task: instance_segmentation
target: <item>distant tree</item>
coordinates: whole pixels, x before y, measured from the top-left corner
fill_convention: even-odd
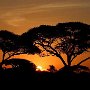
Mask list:
[[[56,66],[50,65],[49,64],[49,69],[47,69],[48,71],[53,73],[57,71],[58,70],[54,67]]]
[[[55,26],[42,25],[38,27],[31,29],[27,32],[23,34],[23,36],[27,36],[28,38],[27,42],[29,43],[30,40],[32,40],[34,45],[38,47],[41,51],[40,55],[42,56],[46,56],[50,55],[57,56],[61,60],[65,67],[66,66],[71,66],[72,61],[79,55],[86,51],[87,52],[89,52],[90,44],[90,25],[84,24],[85,23],[75,22],[69,22],[67,23],[60,23]],[[67,64],[61,54],[63,53],[67,55]],[[90,57],[87,57],[87,58],[78,63],[78,65],[79,65],[85,61],[90,59]]]

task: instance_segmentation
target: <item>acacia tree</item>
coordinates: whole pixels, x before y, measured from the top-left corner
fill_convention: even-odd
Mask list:
[[[17,47],[18,49],[18,45],[16,45],[17,41],[19,36],[14,34],[14,33],[4,30],[1,30],[0,33],[0,49],[2,50],[3,54],[3,56],[2,61],[3,61],[10,58],[11,56],[15,55],[17,51],[15,51]]]
[[[32,55],[33,53],[34,55],[35,49],[37,53],[38,48],[37,50],[36,46],[33,46],[33,45],[30,41],[29,44],[30,42],[29,47],[26,43],[25,45],[25,40],[23,39],[22,41],[22,37],[13,33],[6,30],[1,30],[0,33],[0,49],[2,50],[3,54],[2,62],[5,60],[9,59],[13,56],[16,55],[25,54],[29,53],[30,54],[31,53]]]
[[[61,39],[61,44],[60,42],[56,48],[58,49],[59,47],[59,50],[67,55],[67,60],[68,66],[71,66],[72,61],[79,55],[80,55],[85,52],[89,52],[90,46],[90,26],[86,24],[78,22],[72,22],[68,23],[58,24],[57,27],[56,25],[57,29],[61,30],[61,28],[64,32],[63,37]],[[79,65],[85,61],[90,59],[90,57],[88,57],[78,63],[77,65]]]
[[[86,24],[78,22],[70,22],[66,23],[60,23],[55,26],[42,25],[39,27],[34,28],[29,30],[28,32],[23,34],[23,36],[27,36],[28,38],[28,43],[30,39],[31,40],[32,40],[34,45],[35,45],[41,50],[41,54],[39,55],[44,56],[46,56],[51,55],[59,57],[62,62],[64,65],[65,66],[71,66],[72,61],[79,55],[86,51],[88,51],[90,47],[90,39],[89,41],[90,35],[90,26]],[[67,55],[67,64],[61,54],[63,53]],[[82,62],[83,62],[89,59],[90,59],[90,57],[87,57],[87,58],[78,63],[79,66]]]

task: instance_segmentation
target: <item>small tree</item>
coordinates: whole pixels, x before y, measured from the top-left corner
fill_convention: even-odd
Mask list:
[[[49,69],[47,69],[48,71],[53,73],[57,71],[58,70],[54,67],[56,66],[50,65],[49,64]]]

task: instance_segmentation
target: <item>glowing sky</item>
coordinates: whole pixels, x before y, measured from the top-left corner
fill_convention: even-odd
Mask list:
[[[90,0],[0,0],[0,30],[3,29],[7,30],[12,31],[17,34],[21,34],[26,31],[33,27],[38,26],[42,24],[47,24],[54,25],[58,23],[59,22],[63,22],[78,21],[83,22],[89,24],[90,24]],[[51,60],[50,63],[52,64],[60,64],[57,58],[54,58],[53,62],[51,63]],[[42,65],[44,66],[43,64],[47,63],[44,59],[41,63],[43,63]],[[35,63],[39,63],[38,66],[40,63],[41,62],[36,62],[35,60]],[[45,58],[50,60],[50,58],[49,57]],[[35,58],[35,59],[39,57],[37,56],[33,58]],[[27,57],[26,55],[26,58],[30,58],[29,56]],[[57,66],[59,65],[55,65]],[[58,63],[55,63],[56,62]]]
[[[60,22],[75,21],[79,21],[83,22],[88,23],[90,24],[90,0],[0,0],[0,29],[6,29],[12,31],[13,31],[18,34],[20,34],[26,31],[32,27],[37,26],[41,24],[52,24],[52,25],[57,23]]]

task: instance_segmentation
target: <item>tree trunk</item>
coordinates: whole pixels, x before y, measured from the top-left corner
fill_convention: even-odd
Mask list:
[[[2,63],[4,60],[5,56],[5,52],[3,52]]]
[[[64,65],[64,66],[68,66],[67,65],[61,56],[62,55],[56,54],[57,57],[59,57]]]
[[[68,66],[71,66],[71,56],[67,55],[67,60]]]
[[[3,52],[2,61],[0,63],[0,69],[2,69],[2,65],[5,57],[5,52]]]

